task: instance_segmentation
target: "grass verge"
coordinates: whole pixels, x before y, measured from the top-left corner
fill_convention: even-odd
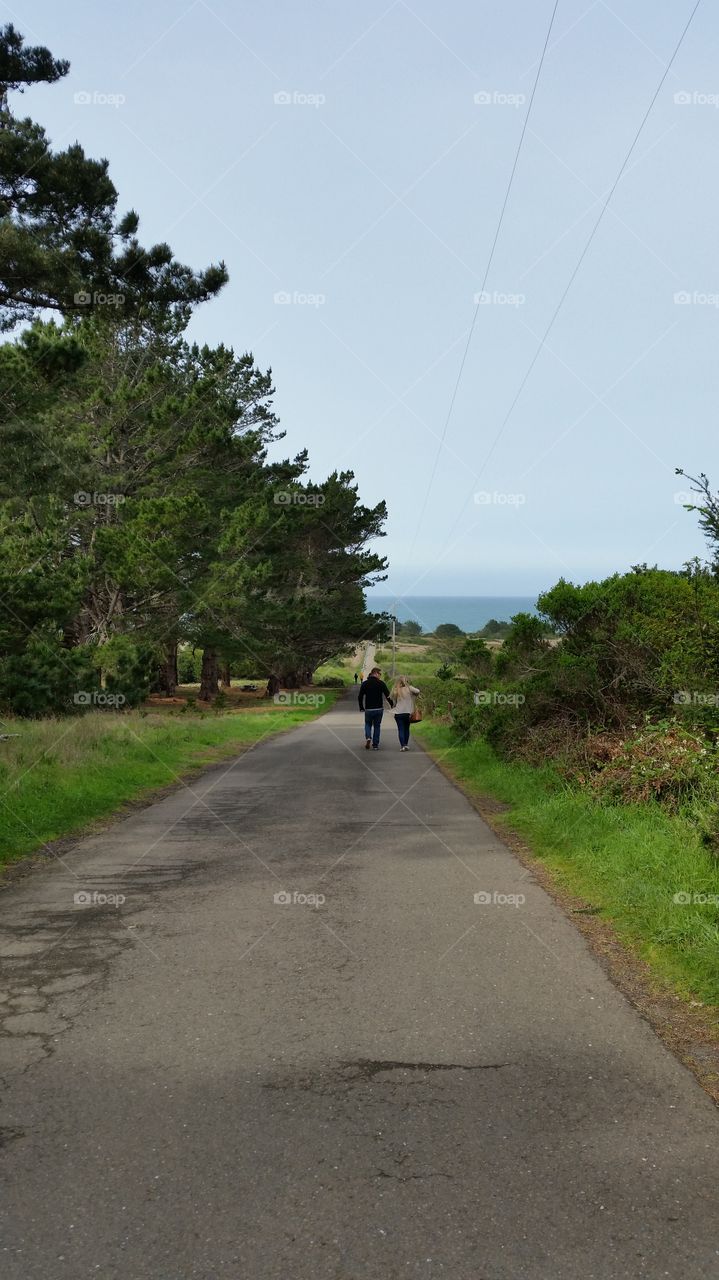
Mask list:
[[[317,708],[274,708],[265,710],[237,711],[224,713],[132,712],[124,714],[96,711],[68,719],[7,720],[3,730],[19,735],[0,742],[0,865],[26,855],[63,836],[80,833],[97,820],[111,816],[129,802],[149,798],[152,793],[179,780],[182,775],[237,753],[270,735],[285,731],[316,716]],[[329,709],[336,697],[336,691],[326,690],[321,710]]]
[[[601,804],[566,785],[552,768],[537,768],[500,760],[483,740],[458,745],[448,728],[426,721],[417,728],[423,744],[470,796],[479,801],[488,796],[509,806],[508,811],[497,815],[492,824],[520,834],[530,844],[532,854],[546,865],[558,887],[587,901],[590,909],[610,923],[620,940],[644,960],[652,973],[670,984],[680,995],[714,1006],[719,1005],[719,862],[707,850],[688,816],[671,816],[656,805]],[[677,893],[690,900],[675,901]]]

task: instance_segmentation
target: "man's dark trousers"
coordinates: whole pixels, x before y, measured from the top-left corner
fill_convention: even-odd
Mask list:
[[[365,739],[371,738],[373,747],[379,747],[381,722],[383,716],[383,712],[382,708],[371,709],[365,708]]]

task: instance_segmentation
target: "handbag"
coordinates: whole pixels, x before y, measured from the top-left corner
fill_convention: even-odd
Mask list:
[[[410,723],[418,723],[422,721],[422,713],[420,709],[416,705],[410,716]]]

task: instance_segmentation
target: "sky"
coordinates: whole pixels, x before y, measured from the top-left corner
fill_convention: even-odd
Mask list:
[[[285,456],[309,447],[312,479],[337,469],[354,471],[363,502],[388,502],[387,536],[379,545],[391,564],[384,590],[396,594],[535,594],[563,576],[579,583],[645,562],[675,569],[705,548],[676,466],[719,482],[715,457],[719,319],[716,210],[719,193],[718,10],[702,1],[544,347],[541,342],[695,2],[560,0],[486,285],[486,300],[476,306],[553,8],[553,0],[368,0],[361,6],[330,0],[237,4],[227,0],[123,0],[121,6],[34,0],[20,12],[1,2],[2,18],[73,64],[65,81],[26,93],[22,108],[45,125],[57,149],[79,140],[90,155],[108,157],[121,211],[136,208],[144,243],[168,240],[179,259],[199,268],[224,259],[231,283],[192,318],[191,337],[252,352],[261,368],[272,367]],[[505,423],[527,369],[540,351],[523,390]],[[475,312],[477,318],[460,378],[460,366]]]

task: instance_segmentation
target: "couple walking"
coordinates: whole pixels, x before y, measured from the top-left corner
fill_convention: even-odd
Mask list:
[[[365,749],[379,749],[380,731],[385,698],[394,710],[401,752],[409,750],[410,723],[420,718],[416,711],[414,698],[421,691],[410,684],[406,676],[399,676],[390,691],[382,679],[380,668],[374,667],[360,686],[358,701],[360,710],[365,714]]]

